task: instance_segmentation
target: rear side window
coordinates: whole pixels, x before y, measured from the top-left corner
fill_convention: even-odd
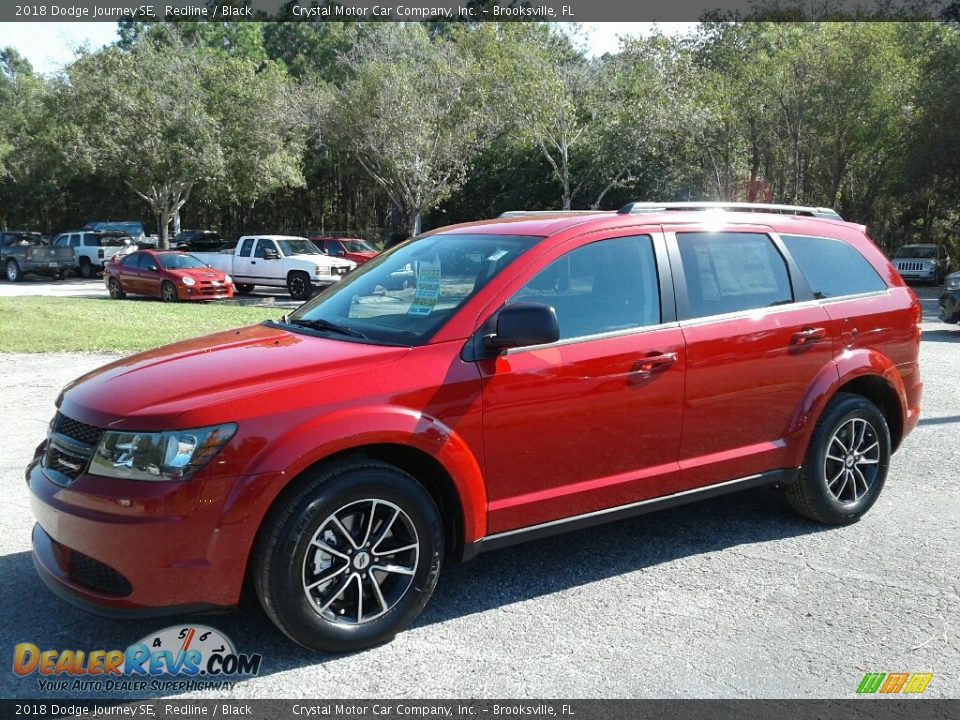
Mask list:
[[[764,308],[792,302],[793,296],[785,261],[767,235],[754,233],[678,233],[677,240],[680,250],[692,318]]]
[[[243,242],[239,256],[244,257],[248,257],[250,256],[254,241],[252,238],[248,238]]]
[[[888,287],[877,272],[856,249],[844,242],[828,238],[782,235],[781,238],[806,279],[816,298],[827,298],[881,291]]]

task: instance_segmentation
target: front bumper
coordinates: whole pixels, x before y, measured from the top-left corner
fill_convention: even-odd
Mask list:
[[[956,324],[960,319],[960,289],[944,292],[939,299],[939,309],[941,321],[952,324]]]
[[[194,286],[187,286],[177,283],[176,286],[179,300],[184,301],[202,301],[224,299],[231,299],[234,295],[234,285],[226,285],[198,284]]]
[[[244,574],[248,544],[234,534],[241,530],[219,527],[220,508],[216,503],[205,504],[197,495],[203,483],[138,483],[82,474],[66,487],[47,478],[38,457],[26,470],[31,506],[37,522],[33,532],[33,560],[44,583],[58,595],[76,605],[105,614],[145,616],[203,609],[228,608],[237,604]]]

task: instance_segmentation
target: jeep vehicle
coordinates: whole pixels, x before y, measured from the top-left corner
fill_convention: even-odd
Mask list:
[[[58,280],[74,266],[74,254],[72,250],[52,247],[39,232],[21,231],[0,231],[0,264],[8,281],[17,283],[28,273],[50,276]]]
[[[922,386],[918,362],[921,305],[862,227],[814,207],[637,204],[612,212],[530,215],[452,226],[426,233],[376,257],[280,320],[193,339],[115,361],[67,385],[56,401],[56,415],[26,472],[34,515],[33,552],[39,575],[58,596],[94,612],[133,616],[234,607],[249,582],[270,619],[297,644],[325,651],[347,651],[386,641],[413,621],[429,600],[443,565],[520,542],[762,485],[778,485],[797,512],[815,522],[838,526],[856,522],[875,504],[887,479],[892,454],[918,422]],[[392,275],[409,268],[411,283],[390,289]]]
[[[138,249],[132,237],[120,231],[102,231],[75,230],[62,233],[53,239],[53,246],[71,248],[75,256],[76,271],[84,278],[92,278],[103,271],[109,262],[116,256],[120,257],[131,254]]]
[[[916,244],[914,245],[905,245],[898,250],[894,258],[893,264],[896,269],[905,280],[923,280],[935,285],[940,285],[943,279],[949,271],[950,259],[944,246],[932,244]]]

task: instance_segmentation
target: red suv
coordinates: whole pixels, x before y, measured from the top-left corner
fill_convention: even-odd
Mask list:
[[[820,209],[771,206],[703,210],[634,204],[617,212],[518,216],[445,228],[417,238],[377,257],[282,320],[199,338],[123,359],[72,382],[60,395],[48,435],[27,471],[34,514],[33,549],[40,576],[61,597],[91,610],[132,616],[236,606],[244,581],[250,581],[269,617],[294,641],[311,648],[344,652],[384,641],[412,622],[430,598],[443,563],[526,540],[759,485],[778,484],[800,514],[833,526],[855,522],[875,503],[885,481],[891,454],[917,423],[921,386],[918,364],[920,304],[863,229]]]

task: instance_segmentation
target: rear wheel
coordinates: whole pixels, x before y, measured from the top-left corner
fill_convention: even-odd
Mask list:
[[[310,296],[311,288],[309,275],[305,272],[301,271],[294,271],[289,274],[287,282],[288,290],[292,298],[296,300],[307,300]]]
[[[237,292],[242,295],[248,295],[254,291],[255,285],[251,284],[236,284],[235,288]]]
[[[122,299],[127,295],[122,289],[120,282],[115,278],[111,277],[108,282],[108,290],[111,298],[116,299]]]
[[[164,281],[161,285],[161,300],[164,302],[174,303],[178,301],[178,297],[176,289],[172,282]]]
[[[11,282],[18,282],[22,280],[23,274],[16,260],[12,259],[9,259],[6,264],[6,268],[5,268],[7,280]]]
[[[444,550],[443,528],[438,509],[429,494],[413,477],[390,465],[372,461],[347,464],[316,473],[298,491],[280,503],[266,520],[253,557],[253,583],[263,608],[277,627],[295,642],[312,649],[331,652],[356,650],[388,641],[414,621],[428,601],[437,582]]]
[[[95,277],[96,271],[91,261],[85,257],[80,258],[80,273],[83,278],[90,279]]]
[[[795,510],[808,518],[830,525],[843,525],[855,522],[875,504],[885,482],[891,454],[891,442],[886,419],[873,403],[858,394],[838,393],[827,406],[813,433],[799,480],[786,489],[786,495]]]

